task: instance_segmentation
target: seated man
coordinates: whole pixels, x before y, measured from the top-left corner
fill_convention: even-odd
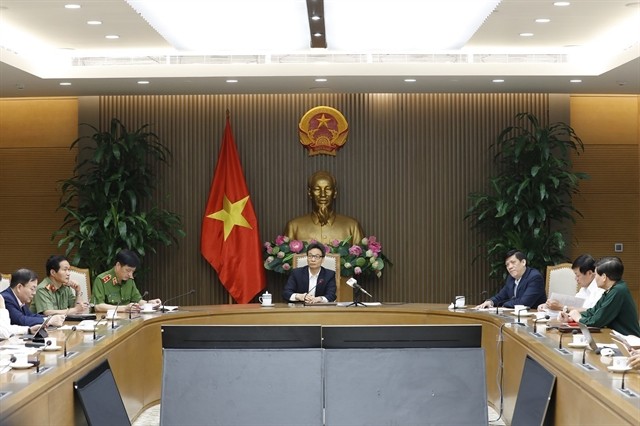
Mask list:
[[[10,287],[6,289],[0,294],[4,299],[4,303],[9,313],[11,324],[30,327],[36,325],[43,324],[45,317],[42,315],[34,313],[29,309],[29,304],[32,300],[36,291],[38,277],[34,272],[28,269],[19,269],[11,275]],[[64,321],[64,315],[56,315],[50,320],[49,324],[53,326],[61,326]]]
[[[476,307],[476,309],[486,308],[496,306],[502,306],[513,309],[515,305],[524,305],[528,307],[536,307],[546,301],[545,286],[543,277],[537,269],[527,267],[527,261],[524,254],[518,250],[511,250],[505,256],[505,265],[509,275],[504,286],[497,294]]]
[[[567,313],[572,310],[576,310],[582,312],[589,308],[593,307],[603,294],[604,290],[598,287],[595,278],[595,260],[590,254],[584,254],[573,260],[572,269],[575,275],[575,279],[580,288],[575,296],[585,300],[581,306],[563,306],[557,300],[549,299],[544,303],[538,306],[539,311],[553,310],[554,311],[563,311]]]
[[[617,257],[605,257],[596,262],[596,281],[599,288],[603,289],[604,293],[594,306],[581,313],[577,310],[572,310],[568,313],[560,313],[560,319],[564,321],[572,320],[593,327],[607,327],[625,335],[632,335],[640,337],[640,326],[638,322],[638,311],[632,296],[626,284],[622,279],[624,268],[622,261]]]
[[[5,306],[4,299],[1,295],[0,297],[0,340],[7,339],[14,335],[32,334],[36,332],[40,326],[40,324],[29,327],[28,326],[12,325],[10,320],[9,313]]]
[[[159,306],[161,303],[160,299],[145,301],[138,290],[133,279],[133,274],[140,264],[140,260],[136,254],[129,250],[121,250],[116,256],[116,263],[113,268],[97,276],[92,287],[92,301],[96,312],[105,312],[118,306],[118,311],[140,311],[140,305],[148,303]]]
[[[307,256],[308,266],[292,269],[283,292],[283,298],[288,301],[294,302],[298,301],[311,304],[333,302],[336,298],[336,287],[335,272],[328,270],[321,265],[325,256],[325,247],[319,243],[312,243],[307,248]]]
[[[89,307],[88,303],[76,302],[77,298],[81,290],[80,286],[74,282],[70,280],[70,264],[64,256],[54,255],[47,260],[45,267],[47,272],[47,276],[37,287],[34,301],[31,305],[31,311],[37,313],[41,313],[45,315],[60,314],[80,314],[86,311]],[[72,290],[73,287],[75,294]]]

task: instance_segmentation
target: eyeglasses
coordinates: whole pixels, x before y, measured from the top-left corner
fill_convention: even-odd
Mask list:
[[[316,260],[320,259],[324,257],[323,255],[315,255],[311,254],[306,256],[311,259]]]

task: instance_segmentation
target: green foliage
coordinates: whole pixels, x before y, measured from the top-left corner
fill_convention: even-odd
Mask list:
[[[156,134],[147,131],[148,124],[130,133],[121,122],[115,118],[111,120],[109,131],[102,131],[92,126],[86,125],[95,131],[93,135],[80,137],[72,143],[71,149],[84,140],[89,141],[81,150],[79,157],[87,156],[74,168],[74,177],[61,181],[62,195],[59,208],[66,212],[64,223],[53,237],[61,236],[57,247],[65,247],[72,264],[90,268],[93,276],[113,266],[116,254],[122,249],[127,248],[137,252],[141,258],[150,252],[154,252],[158,242],[169,246],[178,236],[184,236],[180,217],[176,214],[160,208],[152,203],[154,173],[151,167],[152,163],[166,163],[171,153],[160,143]]]
[[[527,257],[529,265],[544,271],[545,266],[567,260],[564,254],[566,244],[562,228],[570,221],[575,223],[575,214],[581,215],[572,205],[572,195],[577,194],[579,181],[588,178],[587,174],[572,171],[572,164],[570,158],[572,152],[579,154],[584,151],[583,143],[570,126],[560,121],[543,128],[536,117],[529,113],[520,113],[514,118],[521,121],[526,120],[523,126],[509,126],[499,134],[495,147],[499,150],[495,158],[497,174],[490,179],[491,193],[470,193],[471,206],[465,217],[473,221],[472,227],[484,233],[487,238],[483,244],[485,251],[484,255],[490,263],[490,277],[500,280],[505,278],[504,254],[511,249],[517,248],[523,251]]]

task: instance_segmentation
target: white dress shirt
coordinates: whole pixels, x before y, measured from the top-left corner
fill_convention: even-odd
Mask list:
[[[604,289],[599,288],[597,285],[595,278],[594,279],[587,288],[581,288],[576,295],[577,297],[585,299],[582,307],[586,309],[592,308],[597,302],[600,298],[604,292]]]

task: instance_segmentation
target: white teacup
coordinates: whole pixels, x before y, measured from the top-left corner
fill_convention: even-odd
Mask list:
[[[535,315],[536,319],[541,319],[546,318],[544,317],[548,315],[548,313],[543,311],[538,311],[534,313],[536,314]]]
[[[48,337],[44,339],[45,346],[57,347],[57,339],[52,337]]]
[[[270,293],[266,292],[260,296],[259,299],[262,305],[268,306],[272,305],[272,296]]]
[[[573,343],[576,344],[584,344],[586,343],[586,339],[584,335],[580,334],[574,334],[572,338],[573,338]]]
[[[628,357],[624,356],[614,356],[612,361],[612,365],[614,368],[618,368],[622,369],[628,367]]]
[[[455,306],[458,308],[465,307],[466,305],[465,296],[456,296],[455,301]]]
[[[14,362],[15,364],[20,365],[24,365],[28,363],[28,354],[24,353],[16,353],[18,354],[14,354],[15,361]]]
[[[514,305],[514,309],[516,313],[520,311],[528,310],[528,307],[525,305]]]
[[[143,309],[141,310],[148,312],[154,310],[154,307],[155,305],[148,303],[147,304],[143,304],[141,308]]]

